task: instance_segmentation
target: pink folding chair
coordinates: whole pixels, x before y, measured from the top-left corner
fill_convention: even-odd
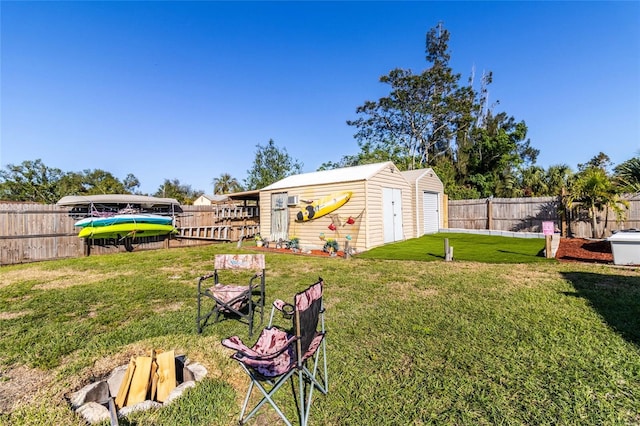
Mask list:
[[[273,396],[288,380],[292,380],[292,390],[300,425],[307,425],[309,416],[314,388],[324,394],[328,393],[327,367],[323,296],[323,281],[321,277],[316,283],[294,296],[293,305],[277,299],[273,304],[269,325],[262,331],[253,347],[247,347],[237,335],[223,340],[221,344],[235,351],[231,358],[238,361],[251,380],[240,414],[240,424],[246,423],[267,402],[271,405],[288,426],[292,424],[275,402]],[[272,326],[275,311],[281,312],[284,317],[292,321],[292,327],[287,330]],[[254,387],[260,391],[262,398],[245,417],[249,401]],[[320,365],[320,354],[322,354],[322,364]]]

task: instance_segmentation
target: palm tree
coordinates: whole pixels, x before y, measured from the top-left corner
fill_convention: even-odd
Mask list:
[[[615,168],[615,177],[623,192],[637,193],[640,192],[640,155],[622,163]]]
[[[573,173],[570,167],[565,164],[560,164],[556,165],[552,165],[547,169],[545,178],[546,180],[548,195],[552,196],[561,195],[570,185]]]
[[[597,220],[596,213],[606,208],[611,208],[615,213],[619,220],[624,217],[624,209],[621,207],[628,207],[628,202],[621,200],[618,196],[618,188],[607,174],[605,170],[599,167],[589,166],[578,173],[576,178],[571,186],[567,200],[567,206],[570,208],[576,206],[587,210],[591,219],[592,237],[596,239],[597,231]]]
[[[545,171],[541,167],[532,165],[522,170],[520,178],[520,187],[526,197],[534,197],[547,195],[548,190]]]
[[[214,178],[212,182],[214,186],[214,194],[226,194],[241,191],[242,188],[238,181],[229,174],[227,173],[222,173],[218,178]]]

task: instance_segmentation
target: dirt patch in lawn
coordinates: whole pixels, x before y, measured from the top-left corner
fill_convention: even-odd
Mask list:
[[[30,403],[36,398],[38,390],[49,385],[53,379],[52,374],[40,370],[29,368],[25,366],[19,366],[14,368],[4,369],[0,369],[0,413],[8,413],[18,405]]]
[[[595,240],[576,238],[561,238],[559,246],[556,255],[556,259],[563,262],[576,262],[599,263],[609,264],[614,262],[610,243],[605,240]]]

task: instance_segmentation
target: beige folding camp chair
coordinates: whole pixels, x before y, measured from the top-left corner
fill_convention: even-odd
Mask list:
[[[265,276],[266,269],[264,254],[221,254],[214,257],[214,272],[199,278],[197,294],[197,316],[196,320],[197,332],[200,333],[211,317],[215,316],[213,324],[226,317],[235,317],[248,324],[249,328],[249,337],[251,337],[254,323],[254,317],[257,310],[260,314],[260,324],[264,322]],[[203,304],[207,299],[213,302],[209,310],[203,311]],[[213,285],[207,287],[207,280],[213,279]],[[246,280],[247,284],[237,284],[242,280]],[[251,270],[255,273],[250,275]]]

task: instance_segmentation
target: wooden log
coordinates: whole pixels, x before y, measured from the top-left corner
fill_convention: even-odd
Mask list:
[[[149,390],[149,380],[151,371],[152,357],[137,357],[135,361],[136,366],[129,390],[126,402],[126,406],[130,406],[146,400],[147,394]]]
[[[152,349],[151,354],[152,361],[149,382],[149,387],[150,391],[149,392],[148,399],[155,400],[157,387],[158,378],[157,371],[158,368],[157,363],[157,359],[155,349]]]
[[[170,393],[176,386],[175,354],[173,350],[158,354],[157,358],[158,368],[158,374],[157,401],[164,402]]]
[[[136,366],[134,359],[132,358],[130,361],[124,376],[122,382],[115,400],[115,402],[118,408],[125,406],[126,400],[130,386]]]

